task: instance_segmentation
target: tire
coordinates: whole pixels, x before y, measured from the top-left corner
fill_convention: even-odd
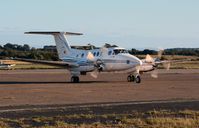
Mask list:
[[[138,74],[138,76],[136,76],[135,81],[137,83],[141,83],[141,78]]]
[[[127,77],[127,81],[130,82],[131,82],[131,76],[130,75]]]
[[[136,78],[132,75],[129,75],[127,78],[128,83],[129,82],[133,82],[135,79]]]
[[[71,78],[71,82],[74,83],[79,83],[79,77],[77,76],[72,76]]]
[[[133,75],[131,75],[131,81],[134,82],[135,80],[135,76]]]

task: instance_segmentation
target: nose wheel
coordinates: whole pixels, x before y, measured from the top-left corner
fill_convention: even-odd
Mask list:
[[[71,82],[74,83],[79,83],[79,77],[77,76],[72,76],[71,78]]]
[[[130,82],[141,83],[141,78],[139,74],[135,75],[130,75],[127,77],[127,81]]]
[[[135,78],[135,82],[137,83],[141,83],[141,79],[140,75],[137,75]]]
[[[130,82],[134,82],[135,80],[135,79],[134,75],[130,75],[127,77],[127,81]]]

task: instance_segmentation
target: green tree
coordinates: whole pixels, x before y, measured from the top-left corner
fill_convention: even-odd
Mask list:
[[[30,46],[28,44],[24,44],[23,46],[23,50],[26,51],[30,51]]]

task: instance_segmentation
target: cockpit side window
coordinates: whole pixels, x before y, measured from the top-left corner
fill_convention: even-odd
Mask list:
[[[120,52],[118,50],[114,50],[115,55],[116,55]]]
[[[125,49],[123,53],[128,53],[127,49],[126,51]]]
[[[120,53],[128,53],[128,51],[124,49],[115,49],[114,51],[115,55],[119,54]]]

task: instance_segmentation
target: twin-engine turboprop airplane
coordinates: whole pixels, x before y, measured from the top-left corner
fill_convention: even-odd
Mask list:
[[[2,62],[4,61],[0,61],[0,69],[10,69],[14,66],[16,65],[14,64],[6,64]]]
[[[59,58],[63,62],[58,62],[39,60],[21,59],[17,59],[20,60],[41,63],[66,66],[65,67],[70,71],[72,77],[71,78],[71,82],[76,83],[80,82],[79,81],[79,75],[86,75],[87,72],[91,72],[91,76],[95,77],[96,78],[98,73],[101,72],[106,72],[125,71],[129,71],[127,72],[131,75],[127,75],[129,80],[129,77],[135,81],[136,83],[140,83],[141,82],[141,78],[139,73],[139,69],[142,64],[142,61],[136,57],[128,53],[126,49],[118,47],[105,48],[105,47],[87,50],[83,50],[75,49],[71,48],[66,38],[67,36],[78,35],[82,35],[82,33],[60,32],[25,32],[25,34],[34,34],[51,35],[54,37],[58,54]]]

